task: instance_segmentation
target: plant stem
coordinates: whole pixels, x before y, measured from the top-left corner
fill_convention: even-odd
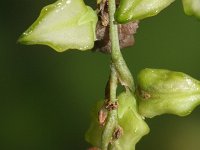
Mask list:
[[[111,54],[111,73],[109,82],[109,101],[114,104],[117,100],[116,92],[117,88],[118,80],[121,84],[130,89],[133,90],[134,84],[132,76],[124,60],[120,50],[119,40],[118,33],[118,28],[117,24],[114,23],[114,14],[116,9],[116,5],[115,0],[108,0],[109,20],[109,24],[110,28],[109,29],[109,36],[111,43],[111,49],[112,47]],[[113,133],[118,124],[117,112],[117,108],[113,110],[109,111],[108,114],[104,130],[103,129],[102,138],[101,149],[104,150],[112,149],[112,145],[111,144],[113,136]]]
[[[102,136],[102,144],[101,149],[104,150],[108,150],[109,145],[112,139],[113,134],[114,130],[117,125],[117,111],[116,109],[114,110],[109,111],[107,119],[104,130]],[[110,94],[109,92],[110,97],[109,101],[113,103],[117,101],[116,96],[116,92],[118,80],[116,71],[114,66],[112,64],[111,67],[111,73],[109,82]]]
[[[114,14],[116,10],[116,5],[115,0],[108,0],[109,14],[109,24],[110,28],[109,29],[109,37],[111,41],[111,46],[112,50],[111,53],[112,61],[115,62],[119,60],[120,58],[121,60],[122,55],[121,55],[119,43],[118,30],[117,24],[114,24]]]
[[[110,25],[109,32],[109,37],[111,41],[111,49],[112,47],[111,54],[112,62],[114,65],[116,69],[118,76],[119,79],[122,85],[129,88],[130,89],[134,91],[134,83],[133,78],[125,62],[121,53],[119,42],[118,31],[118,27],[115,23],[114,15],[116,10],[116,5],[115,0],[108,0],[109,20],[109,27]]]

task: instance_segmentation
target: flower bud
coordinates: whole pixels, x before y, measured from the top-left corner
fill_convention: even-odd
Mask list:
[[[163,114],[167,113],[168,114],[173,114],[181,116],[185,116],[191,113],[194,108],[198,105],[200,104],[200,82],[187,75],[183,73],[160,69],[143,69],[139,74],[137,79],[138,81],[137,93],[137,97],[139,102],[139,112],[142,116],[151,118],[152,117]]]
[[[115,18],[117,22],[122,23],[127,23],[127,22],[139,20],[156,15],[165,8],[171,4],[175,0],[120,0],[120,3],[115,15]]]

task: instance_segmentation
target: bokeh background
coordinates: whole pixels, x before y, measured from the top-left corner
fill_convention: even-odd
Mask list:
[[[89,124],[89,116],[90,110],[96,101],[104,97],[104,89],[109,73],[109,68],[110,56],[99,53],[74,51],[69,51],[62,53],[57,53],[48,47],[39,45],[31,46],[16,44],[16,42],[21,33],[30,26],[37,17],[42,7],[50,3],[54,2],[54,0],[7,0],[0,3],[0,108],[0,150],[84,150],[89,146],[84,140],[84,134]],[[122,51],[130,69],[134,76],[142,69],[146,67],[157,68],[163,68],[185,72],[200,80],[200,22],[193,18],[184,15],[181,1],[177,1],[157,16],[141,21],[139,30],[136,35],[136,43],[134,47],[128,48]],[[144,137],[137,146],[137,150],[200,150],[200,107],[197,107],[190,116],[181,118],[170,115],[166,115],[147,120],[151,130],[150,134]],[[88,0],[87,3],[96,3]]]

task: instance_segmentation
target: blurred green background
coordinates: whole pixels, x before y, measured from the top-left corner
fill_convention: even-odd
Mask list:
[[[104,97],[104,89],[109,73],[109,67],[110,57],[100,53],[73,51],[58,53],[48,47],[39,45],[31,46],[16,44],[16,42],[21,33],[30,26],[37,17],[42,7],[50,3],[54,2],[54,0],[12,0],[8,1],[2,1],[0,5],[0,77],[0,150],[84,150],[89,146],[84,140],[84,133],[89,125],[89,116],[90,110],[96,101]],[[136,35],[136,43],[134,47],[128,48],[122,52],[134,76],[142,69],[146,67],[159,68],[163,68],[185,72],[200,80],[200,22],[193,18],[184,15],[181,1],[176,1],[173,5],[155,17],[146,19],[140,23],[140,27]],[[170,115],[166,115],[152,119],[147,121],[151,129],[150,134],[144,137],[142,141],[137,145],[137,150],[200,150],[200,107],[198,107],[190,116],[182,118]],[[95,3],[95,1],[89,3]]]

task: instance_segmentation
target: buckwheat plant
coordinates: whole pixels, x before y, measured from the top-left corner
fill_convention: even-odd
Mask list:
[[[130,46],[134,44],[134,39],[133,35],[137,30],[140,20],[154,16],[173,3],[176,0],[97,0],[97,7],[95,11],[82,0],[59,0],[43,8],[38,18],[21,36],[18,41],[21,43],[30,45],[35,44],[42,44],[50,46],[56,51],[61,52],[72,49],[84,51],[88,50],[99,51],[111,55],[110,74],[105,90],[105,98],[97,103],[92,112],[91,124],[85,136],[86,141],[92,145],[90,149],[111,150],[134,150],[137,142],[145,135],[149,133],[149,128],[144,119],[153,117],[164,114],[172,114],[180,116],[185,116],[190,114],[196,106],[200,104],[200,82],[186,74],[179,72],[161,69],[153,69],[147,68],[141,71],[135,79],[137,84],[134,84],[134,80],[119,49]],[[193,15],[200,19],[200,0],[182,0],[184,10],[187,15]],[[125,89],[121,94],[117,95],[117,89],[118,85],[122,85]]]

